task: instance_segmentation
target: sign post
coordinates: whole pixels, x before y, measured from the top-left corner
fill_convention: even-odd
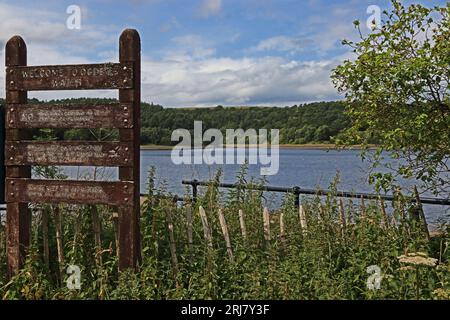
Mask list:
[[[0,107],[0,205],[3,205],[5,202],[5,164],[4,154],[5,136],[5,107],[3,106],[4,107]]]
[[[141,77],[141,47],[139,33],[135,30],[128,29],[123,32],[120,38],[119,45],[119,59],[121,64],[126,65],[133,65],[133,69],[132,88],[124,88],[119,90],[119,100],[121,104],[131,104],[131,110],[124,106],[124,110],[131,112],[134,125],[132,128],[124,128],[119,130],[119,135],[121,143],[129,143],[133,151],[133,166],[126,165],[119,167],[119,179],[122,181],[135,181],[139,182],[140,177],[140,108],[141,94],[140,89],[141,85],[140,81]],[[140,212],[140,198],[139,183],[137,183],[134,189],[133,198],[134,206],[119,206],[119,245],[120,249],[119,262],[119,268],[123,268],[141,261],[141,250],[139,220]],[[122,254],[122,250],[126,250],[127,254]]]
[[[8,272],[10,276],[16,274],[22,266],[30,244],[31,214],[28,203],[46,203],[101,204],[115,206],[119,214],[119,269],[135,268],[141,259],[139,223],[140,205],[139,199],[140,133],[140,38],[136,30],[126,29],[120,37],[120,63],[76,65],[27,66],[27,55],[25,43],[21,37],[16,36],[10,39],[6,46],[6,137],[5,148],[7,221]],[[31,168],[34,165],[119,166],[119,181],[112,182],[56,180],[39,180],[31,179]],[[119,89],[119,103],[89,105],[27,104],[27,92],[41,90],[89,90],[92,89]],[[32,141],[29,131],[32,128],[118,128],[120,141],[108,142],[72,141]]]

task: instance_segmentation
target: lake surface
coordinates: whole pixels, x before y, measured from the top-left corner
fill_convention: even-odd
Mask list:
[[[320,188],[327,189],[338,172],[340,173],[340,183],[338,189],[343,191],[364,192],[374,192],[373,187],[367,181],[370,164],[362,161],[358,150],[347,150],[343,151],[327,150],[280,148],[280,165],[278,174],[266,177],[269,185],[288,187],[299,186],[303,188]],[[236,181],[235,177],[240,169],[241,165],[175,165],[171,159],[171,150],[141,150],[141,192],[145,193],[148,170],[151,166],[155,167],[158,187],[163,187],[168,191],[181,196],[190,191],[189,187],[183,186],[180,181],[193,179],[204,180],[210,180],[221,167],[223,171],[223,182],[232,183]],[[424,209],[431,223],[446,215],[446,207],[427,205]],[[280,205],[282,194],[266,193],[265,197],[268,206],[272,207]],[[117,179],[117,169],[106,168],[98,173],[98,178],[111,179]],[[260,178],[260,165],[249,165],[248,172],[249,177]],[[66,168],[72,178],[84,174],[77,168]],[[413,181],[402,181],[402,185],[406,188],[414,185]],[[396,161],[386,156],[387,160],[392,163]]]

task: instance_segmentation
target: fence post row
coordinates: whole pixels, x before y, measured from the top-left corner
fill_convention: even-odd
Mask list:
[[[19,36],[12,37],[6,45],[5,55],[6,59],[6,140],[5,145],[7,222],[7,246],[8,272],[9,276],[15,275],[23,264],[30,243],[31,221],[31,213],[28,203],[41,203],[57,204],[64,203],[97,205],[101,204],[116,207],[119,213],[118,234],[119,269],[135,268],[140,260],[139,209],[139,183],[140,81],[140,38],[136,30],[126,29],[120,37],[120,63],[72,65],[27,66],[27,51],[25,41]],[[31,179],[31,166],[48,166],[50,165],[101,166],[119,167],[119,181],[115,182]],[[119,89],[119,103],[79,104],[28,104],[27,97],[28,91],[50,90],[89,90],[92,89]],[[35,128],[85,128],[96,129],[100,128],[119,129],[119,141],[109,142],[65,141],[32,141],[29,130]]]

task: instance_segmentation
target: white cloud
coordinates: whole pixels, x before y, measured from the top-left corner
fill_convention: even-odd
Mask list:
[[[339,62],[334,60],[314,62],[308,62],[292,61],[276,57],[266,57],[262,58],[243,58],[239,59],[223,58],[208,58],[200,60],[182,61],[165,60],[159,61],[144,59],[142,66],[143,70],[142,86],[143,100],[173,107],[190,106],[209,106],[218,104],[229,105],[272,105],[336,99],[337,95],[329,79],[330,70]]]
[[[322,15],[314,15],[307,17],[303,24],[301,33],[291,36],[283,35],[279,35],[262,40],[254,46],[249,49],[249,52],[268,52],[273,51],[295,54],[306,53],[313,54],[319,57],[325,56],[329,53],[342,48],[342,39],[358,40],[358,34],[352,23],[358,16],[354,8],[345,8],[337,7],[331,9]]]
[[[159,28],[161,32],[168,32],[181,26],[177,18],[173,16],[169,19],[169,20],[163,23]]]
[[[310,41],[309,47],[316,52],[319,57],[324,55],[334,50],[343,48],[341,42],[343,39],[354,40],[358,40],[358,34],[353,25],[353,21],[365,13],[365,9],[361,11],[358,5],[361,0],[352,0],[353,3],[347,6],[336,4],[332,5],[326,4],[319,0],[309,0],[309,5],[314,9],[312,14],[305,17],[301,24],[301,28],[303,37],[299,38]]]
[[[221,10],[222,6],[221,0],[202,0],[202,2],[199,7],[198,10],[198,14],[202,17],[206,18],[210,16],[218,14]]]
[[[301,38],[299,37],[277,36],[273,37],[261,41],[254,47],[250,48],[250,51],[279,51],[284,52],[297,53],[302,51],[313,44],[313,40]]]
[[[334,17],[331,22],[327,24],[314,36],[313,40],[320,50],[324,52],[341,47],[342,46],[341,41],[345,39],[352,40],[357,40],[357,31],[355,30],[351,21],[341,19]]]
[[[162,51],[165,60],[186,61],[197,59],[202,59],[213,56],[216,52],[216,50],[209,41],[198,35],[192,34],[188,34],[183,36],[175,37],[171,39],[172,45]]]

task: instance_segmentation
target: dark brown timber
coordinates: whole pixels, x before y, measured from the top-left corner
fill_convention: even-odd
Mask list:
[[[125,29],[120,37],[119,46],[119,57],[121,64],[131,64],[133,67],[133,89],[123,89],[119,90],[119,99],[120,103],[131,103],[133,106],[133,123],[134,125],[132,129],[119,129],[120,142],[129,142],[134,144],[134,155],[133,166],[123,166],[119,168],[119,179],[122,181],[133,181],[135,185],[133,199],[133,207],[124,207],[122,206],[118,208],[119,220],[119,269],[135,268],[141,262],[140,233],[139,227],[140,205],[140,194],[139,190],[140,182],[140,150],[139,146],[140,142],[140,72],[141,51],[140,38],[138,32],[132,29]]]
[[[25,42],[18,36],[12,38],[6,45],[6,137],[5,150],[7,170],[6,175],[7,229],[8,275],[12,276],[17,273],[23,264],[30,243],[31,223],[31,212],[28,208],[29,203],[48,204],[85,204],[92,205],[101,204],[117,207],[118,217],[118,245],[119,269],[136,268],[141,260],[139,221],[140,209],[139,175],[140,157],[140,38],[136,30],[126,29],[120,37],[120,63],[112,63],[81,65],[56,65],[27,67],[27,54]],[[31,179],[31,165],[119,166],[119,181],[112,182],[100,181],[38,180]],[[101,104],[27,104],[27,91],[36,90],[87,90],[90,89],[119,89],[119,103]],[[32,141],[29,133],[31,128],[58,128],[119,129],[119,141],[110,142],[102,141]]]
[[[122,104],[116,103],[111,104],[74,105],[64,104],[20,104],[7,106],[9,111],[6,123],[6,128],[132,128],[132,104],[126,103]]]
[[[91,142],[69,141],[23,141],[19,142],[15,141],[6,143],[6,165],[63,165],[86,166],[108,166],[133,165],[133,143],[109,142]]]
[[[133,76],[132,64],[128,63],[116,64],[118,63],[107,63],[103,64],[71,65],[35,66],[26,67],[22,66],[13,66],[7,67],[6,74],[7,90],[25,90],[29,91],[36,90],[77,90],[100,89],[113,89],[132,88],[133,84],[132,80]]]
[[[8,271],[8,277],[16,274],[23,265],[30,244],[31,222],[31,212],[28,208],[28,204],[14,201],[7,203],[7,249]],[[26,44],[20,36],[15,36],[7,42],[5,50],[5,60],[7,68],[22,66],[26,66],[27,62],[27,51]],[[27,103],[27,92],[12,89],[6,86],[6,103],[11,106]],[[27,178],[31,177],[31,167],[27,166],[6,166],[6,176],[10,178]],[[6,129],[6,141],[19,141],[30,137],[26,131],[18,129]]]
[[[133,202],[134,186],[133,182],[124,182],[86,181],[52,180],[20,179],[6,178],[6,200],[9,205],[10,202],[29,203],[46,203],[57,204],[61,203],[76,204],[105,204],[127,206],[132,206]]]

